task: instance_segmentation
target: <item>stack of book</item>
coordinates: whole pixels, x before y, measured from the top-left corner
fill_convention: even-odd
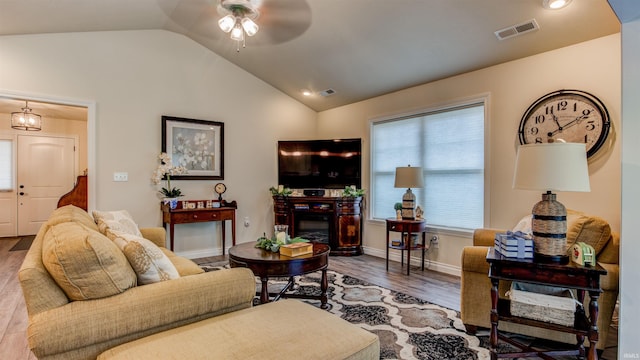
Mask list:
[[[509,231],[506,233],[496,233],[494,247],[496,252],[500,253],[502,256],[510,258],[527,259],[533,259],[533,241],[530,235],[520,232],[513,232]]]

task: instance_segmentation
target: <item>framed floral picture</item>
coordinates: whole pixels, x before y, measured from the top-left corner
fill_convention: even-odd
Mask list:
[[[197,180],[224,179],[224,123],[220,122],[166,116],[162,116],[162,151],[170,155],[173,166],[184,166],[187,170],[187,174],[177,175],[172,175],[172,179],[185,180]]]

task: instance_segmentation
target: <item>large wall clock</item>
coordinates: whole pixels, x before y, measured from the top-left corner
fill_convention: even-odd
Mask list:
[[[586,143],[587,158],[593,156],[605,143],[611,127],[608,111],[602,101],[590,93],[578,90],[559,90],[545,95],[536,100],[525,112],[520,122],[519,131],[520,144],[544,143],[560,141]]]

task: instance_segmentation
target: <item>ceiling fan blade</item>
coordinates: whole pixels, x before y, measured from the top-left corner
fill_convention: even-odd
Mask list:
[[[311,10],[308,4],[305,0],[264,0],[259,8],[260,16],[257,21],[260,26],[260,30],[256,36],[256,43],[275,44],[289,41],[303,34],[311,26]],[[263,36],[258,38],[259,34]]]
[[[259,27],[258,33],[248,41],[253,45],[266,45],[287,42],[301,35],[311,26],[311,10],[306,0],[248,0],[258,8],[259,15],[255,21]],[[228,36],[219,29],[217,22],[224,15],[219,13],[218,8],[221,0],[157,0],[160,6],[170,20],[166,27],[170,30],[189,35],[196,35],[209,40],[228,38]]]

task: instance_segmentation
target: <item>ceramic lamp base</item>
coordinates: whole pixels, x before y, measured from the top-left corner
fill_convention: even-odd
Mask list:
[[[401,212],[403,220],[415,220],[415,201],[416,197],[412,192],[410,188],[408,188],[402,199],[402,208]]]

